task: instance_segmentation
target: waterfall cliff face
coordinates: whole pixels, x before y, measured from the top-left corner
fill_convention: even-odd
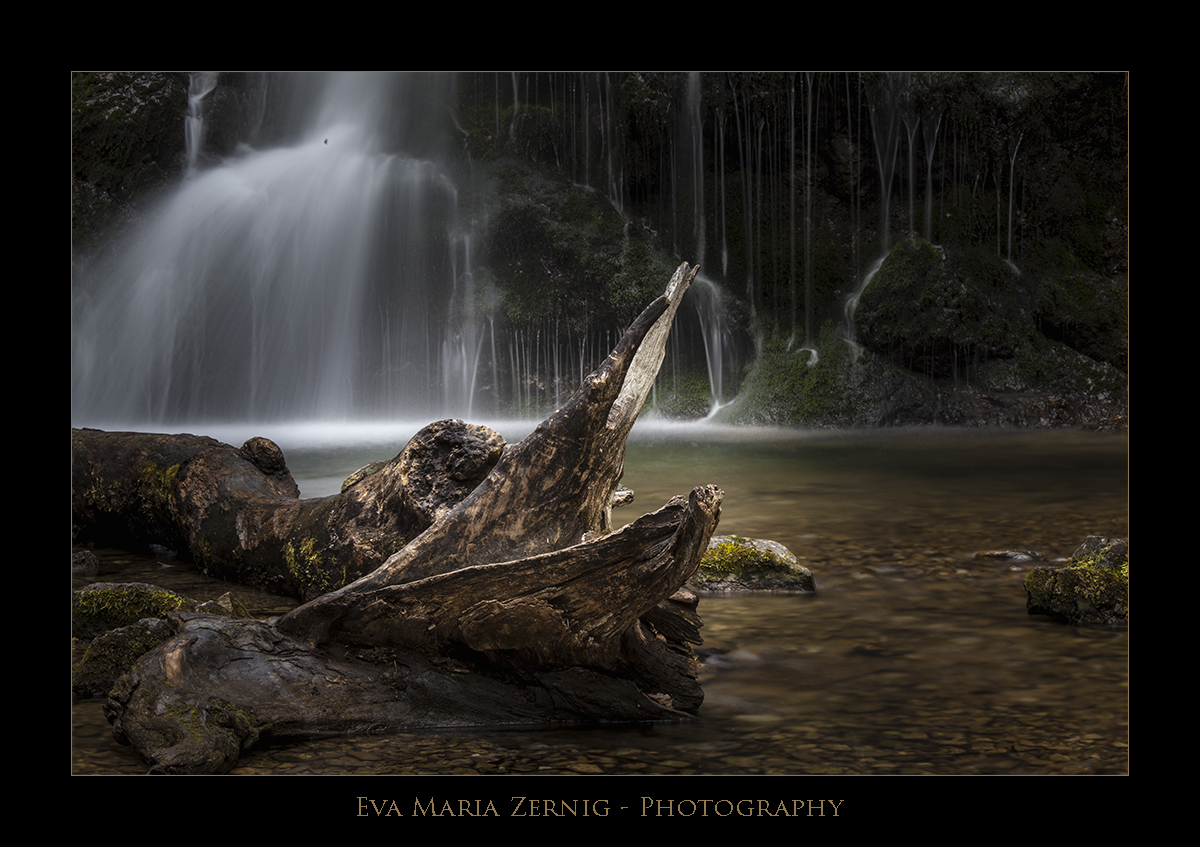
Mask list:
[[[999,74],[562,72],[212,75],[80,73],[73,82],[74,154],[77,253],[73,262],[73,419],[81,425],[156,425],[209,420],[542,417],[562,402],[683,259],[702,268],[680,314],[652,403],[662,413],[697,419],[737,397],[723,416],[737,420],[814,421],[808,406],[759,409],[745,383],[748,360],[779,354],[778,385],[838,384],[837,398],[863,394],[829,346],[892,358],[853,329],[872,270],[894,245],[921,233],[954,260],[981,249],[1019,265],[1028,280],[1053,280],[1086,266],[1088,295],[1106,304],[1079,336],[1117,339],[1084,352],[1124,369],[1124,306],[1104,292],[1125,290],[1125,124],[1127,89],[1105,74]],[[1035,351],[1039,328],[1079,325],[1076,300],[1049,289],[1020,331]],[[919,321],[896,330],[928,347]],[[148,206],[145,192],[166,186],[158,205]],[[104,240],[117,221],[130,236]],[[875,420],[855,405],[851,420]],[[816,422],[844,419],[840,407]]]
[[[404,418],[539,415],[553,408],[608,351],[604,345],[622,326],[583,327],[576,319],[515,326],[507,320],[491,272],[477,267],[488,215],[461,198],[472,167],[452,145],[464,145],[454,124],[454,75],[364,74],[289,75],[267,81],[259,123],[234,155],[204,167],[197,148],[207,124],[204,98],[214,89],[214,74],[194,74],[186,117],[187,175],[130,237],[93,258],[77,257],[74,284],[73,414],[77,423],[110,426],[234,420]],[[719,363],[710,329],[698,354]],[[707,303],[694,309],[700,326],[710,319]],[[530,291],[536,300],[562,294]]]

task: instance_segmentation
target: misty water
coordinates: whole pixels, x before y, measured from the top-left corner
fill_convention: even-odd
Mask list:
[[[1037,550],[1049,559],[1068,556],[1089,534],[1128,538],[1128,436],[1093,432],[917,429],[840,432],[656,425],[642,420],[631,437],[624,482],[636,491],[636,503],[615,517],[626,522],[699,484],[715,483],[726,492],[718,533],[778,539],[814,572],[816,594],[702,595],[704,706],[694,722],[599,728],[533,728],[398,732],[386,735],[300,741],[251,751],[233,774],[1121,774],[1128,770],[1128,631],[1126,627],[1074,626],[1027,614],[1022,580],[1031,565],[975,555],[990,550]],[[343,478],[366,462],[396,455],[416,427],[389,424],[321,427],[210,427],[202,432],[236,444],[253,434],[270,436],[282,446],[305,498],[335,493]],[[289,609],[291,601],[201,577],[185,565],[143,552],[101,551],[102,567],[95,580],[150,581],[204,599],[232,590],[263,618]],[[136,753],[113,742],[98,700],[74,705],[72,771],[82,774],[138,774],[147,769]],[[511,442],[531,427],[496,425]]]

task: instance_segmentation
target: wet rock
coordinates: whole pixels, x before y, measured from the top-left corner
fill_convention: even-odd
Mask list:
[[[77,638],[94,638],[108,631],[133,624],[145,618],[163,618],[169,612],[194,606],[196,601],[156,586],[144,583],[94,583],[72,593],[72,635]]]
[[[82,658],[72,670],[72,687],[74,695],[82,699],[106,696],[121,675],[127,671],[137,659],[172,636],[176,628],[165,619],[168,613],[181,610],[240,618],[252,617],[246,606],[229,592],[214,600],[199,602],[150,584],[138,583],[96,583],[73,593],[73,634],[75,638],[92,640]]]
[[[82,699],[106,696],[121,675],[127,671],[139,657],[168,639],[174,632],[173,626],[164,619],[148,618],[127,626],[104,633],[91,642],[82,660],[72,670],[72,689],[75,696]]]
[[[1025,579],[1028,613],[1048,615],[1073,623],[1095,623],[1112,624],[1128,622],[1128,544],[1123,540],[1091,536],[1072,555],[1067,566],[1060,568],[1042,567],[1034,568]]]
[[[1040,552],[1036,551],[993,550],[975,552],[974,558],[979,559],[998,559],[1016,562],[1044,561],[1044,557]]]
[[[192,610],[199,613],[224,615],[229,617],[248,618],[252,616],[246,606],[230,592],[226,592],[217,599],[196,604]]]
[[[96,574],[99,567],[99,561],[95,553],[90,550],[81,550],[72,553],[72,574],[78,576],[87,576]]]
[[[815,592],[815,584],[811,572],[799,563],[796,558],[783,544],[767,539],[751,539],[734,536],[714,536],[710,541],[708,549],[690,583],[698,591],[738,591],[777,590]]]

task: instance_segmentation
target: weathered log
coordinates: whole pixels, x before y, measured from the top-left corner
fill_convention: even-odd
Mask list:
[[[577,544],[590,534],[611,530],[611,503],[623,473],[626,439],[650,391],[664,355],[667,336],[678,305],[698,271],[684,264],[677,270],[666,291],[638,317],[600,368],[588,377],[573,397],[517,445],[508,447],[492,472],[468,497],[369,575],[296,609],[280,622],[281,630],[319,642],[336,620],[353,615],[354,606],[375,604],[377,589],[456,569],[539,554]],[[350,636],[343,623],[343,638]]]
[[[73,525],[76,538],[119,546],[159,544],[193,559],[201,573],[303,598],[317,596],[374,570],[477,486],[498,462],[505,443],[500,435],[486,427],[450,420],[433,423],[419,431],[396,457],[333,497],[301,500],[280,448],[267,438],[251,438],[239,449],[203,436],[73,430]]]
[[[429,526],[371,572],[340,589],[321,595],[273,622],[245,622],[176,612],[177,636],[141,658],[111,693],[106,708],[117,738],[135,744],[154,768],[172,772],[218,772],[229,768],[242,750],[264,738],[405,727],[552,721],[681,719],[696,713],[702,700],[691,644],[700,643],[696,598],[682,588],[696,569],[717,524],[723,492],[712,486],[698,488],[618,531],[611,531],[610,506],[624,467],[625,441],[659,370],[673,314],[696,271],[683,264],[662,296],[637,319],[609,357],[572,398],[518,445],[506,447],[490,473],[460,503],[431,513]],[[291,514],[305,502],[279,497],[279,488],[257,478],[236,489],[204,490],[201,504],[165,512],[217,514],[232,499],[244,515]],[[188,545],[196,544],[197,532],[188,523],[177,530]],[[397,499],[385,497],[377,502],[382,516]],[[204,455],[219,448],[206,442],[199,446]],[[181,463],[173,478],[191,476]],[[109,501],[93,492],[91,503]],[[325,522],[333,507],[322,506]]]

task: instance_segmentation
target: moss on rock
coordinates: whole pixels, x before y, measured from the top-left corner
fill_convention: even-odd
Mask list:
[[[170,623],[162,619],[144,619],[132,624],[109,631],[95,638],[88,646],[83,657],[72,669],[72,689],[75,696],[82,699],[106,696],[118,680],[133,664],[137,659],[169,638],[175,632]]]
[[[1111,365],[1125,372],[1128,366],[1128,282],[1126,277],[1107,279],[1095,273],[1056,271],[1042,277],[1034,310],[1041,332],[1049,338],[1059,340],[1088,357]]]
[[[1030,303],[1029,281],[1008,263],[981,248],[961,247],[947,253],[918,237],[897,243],[861,296],[855,318],[859,337],[865,347],[904,367],[935,378],[950,378],[967,373],[970,366],[989,358],[1007,358],[1036,334]]]
[[[517,160],[495,162],[490,171],[488,199],[490,273],[499,291],[504,315],[514,327],[538,327],[552,322],[577,332],[609,324],[622,328],[658,295],[662,279],[675,269],[668,258],[658,253],[601,193],[580,187]]]
[[[92,638],[114,629],[132,624],[144,618],[163,618],[169,612],[194,606],[196,601],[153,585],[142,583],[95,583],[72,593],[72,634],[78,638]]]
[[[756,425],[856,426],[877,424],[876,400],[881,393],[877,384],[884,375],[880,361],[870,357],[855,358],[852,349],[832,322],[827,322],[819,333],[816,352],[799,346],[780,333],[769,333],[763,339],[758,357],[744,381],[739,395],[721,416],[732,423]]]
[[[184,145],[183,120],[187,108],[188,78],[184,73],[112,73],[80,72],[72,73],[72,220],[74,250],[96,246],[101,232],[123,221],[133,220],[133,203],[149,191],[163,186],[182,173]]]
[[[199,602],[152,585],[140,583],[96,583],[73,593],[73,638],[92,639],[83,656],[72,670],[72,686],[75,696],[82,698],[104,696],[137,659],[173,635],[175,628],[166,618],[168,613],[180,610],[242,618],[252,617],[245,606],[229,591],[216,600]]]
[[[815,585],[810,571],[799,564],[794,555],[778,542],[762,539],[749,539],[736,536],[713,536],[691,584],[699,590],[712,591],[779,590],[815,592]]]
[[[1027,609],[1029,614],[1042,614],[1075,623],[1123,623],[1128,621],[1128,544],[1122,540],[1092,536],[1071,556],[1070,564],[1062,568],[1039,567],[1028,573],[1024,583],[1027,593]]]

